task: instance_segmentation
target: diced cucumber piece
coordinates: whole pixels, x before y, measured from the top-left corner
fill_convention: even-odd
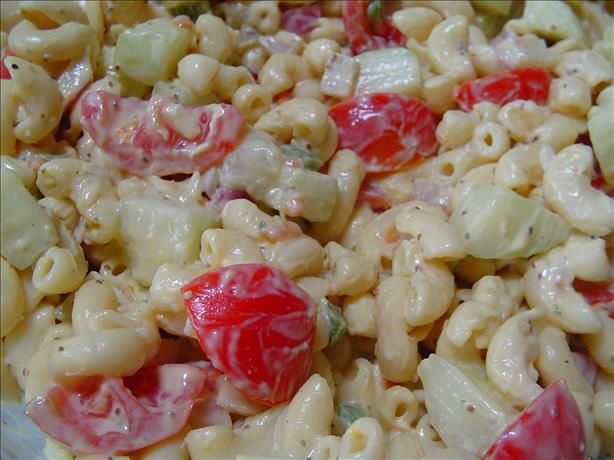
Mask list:
[[[297,167],[283,166],[281,172],[278,183],[265,194],[263,201],[268,205],[279,211],[287,213],[293,205],[297,204],[297,215],[313,222],[321,222],[326,221],[331,217],[337,198],[338,188],[336,179],[329,176]]]
[[[503,187],[483,184],[477,184],[471,188],[454,211],[449,221],[465,244],[469,255],[484,259],[510,259],[520,257],[526,258],[536,254],[544,252],[561,243],[568,238],[570,231],[568,224],[559,216],[538,203],[523,197]]]
[[[505,404],[488,381],[485,374],[457,367],[436,354],[432,354],[418,365],[418,374],[422,382],[425,394],[425,402],[430,418],[430,422],[447,446],[463,449],[475,455],[481,455],[489,446],[499,433],[515,415],[513,410]]]
[[[164,5],[172,16],[185,15],[189,17],[192,21],[196,21],[200,15],[208,13],[210,9],[209,1],[205,0],[165,0]]]
[[[214,211],[176,201],[163,200],[156,197],[132,195],[122,199],[120,207],[121,231],[121,237],[130,259],[134,262],[133,267],[133,274],[138,281],[145,285],[149,285],[157,268],[164,263],[188,264],[197,259],[200,249],[200,239],[204,230],[220,226],[218,218]]]
[[[608,184],[614,184],[614,86],[610,86],[601,92],[597,100],[598,105],[591,108],[588,114],[588,129],[594,152],[600,167],[603,177]]]
[[[354,57],[360,64],[360,71],[356,88],[355,94],[361,94],[381,92],[390,92],[411,95],[417,95],[421,88],[420,66],[417,58],[412,52],[404,48],[391,48],[366,52]]]
[[[329,332],[329,344],[334,344],[340,339],[346,330],[346,323],[341,308],[331,303],[325,298],[321,300],[319,306],[320,310],[324,316]]]
[[[525,1],[524,13],[521,20],[526,23],[533,32],[542,37],[553,40],[561,40],[570,38],[582,40],[583,32],[580,22],[569,5],[560,0],[550,1],[537,0]]]
[[[487,14],[498,16],[506,16],[510,13],[513,2],[512,0],[471,0],[471,4],[477,9]]]
[[[59,239],[54,225],[51,219],[39,205],[35,199],[28,191],[21,179],[13,172],[2,166],[0,180],[0,196],[1,200],[0,219],[0,244],[2,256],[17,269],[22,270],[30,266],[49,248],[57,244]]]
[[[114,56],[114,66],[120,74],[147,85],[152,86],[160,80],[167,81],[171,79],[175,73],[178,61],[186,55],[192,39],[192,32],[186,28],[180,28],[167,18],[159,18],[145,22],[125,31],[119,36]]]
[[[282,145],[280,149],[282,154],[283,155],[288,157],[295,158],[301,161],[302,165],[305,169],[316,171],[320,169],[323,165],[323,163],[320,159],[307,149],[293,144],[288,144],[286,145]]]

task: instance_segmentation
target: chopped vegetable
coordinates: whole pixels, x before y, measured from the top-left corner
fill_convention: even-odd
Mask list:
[[[583,36],[582,26],[580,22],[569,5],[562,1],[557,0],[555,1],[526,1],[522,21],[529,30],[542,37],[553,40],[574,39],[581,41]]]
[[[366,96],[361,96],[339,103],[331,108],[329,114],[336,125],[339,137],[338,149],[352,149],[364,162],[368,173],[396,170],[410,165],[421,157],[433,154],[437,147],[435,132],[437,125],[437,119],[423,102],[417,99],[399,94],[380,93]]]
[[[170,80],[176,71],[178,61],[186,55],[192,39],[192,31],[185,27],[181,27],[169,19],[159,18],[138,25],[123,32],[118,38],[114,58],[115,67],[120,75],[124,75],[142,83],[152,86],[161,80]]]
[[[559,380],[551,385],[538,395],[504,431],[483,456],[481,460],[580,460],[584,458],[586,445],[581,413],[573,396],[567,388],[563,380]]]
[[[358,403],[351,402],[341,404],[337,407],[336,416],[342,428],[342,431],[345,431],[352,423],[360,418],[365,417],[369,415],[368,411],[361,405]]]
[[[475,104],[486,101],[501,105],[517,100],[530,100],[541,105],[547,104],[550,82],[550,76],[547,70],[539,67],[527,67],[507,71],[499,74],[491,75],[475,80],[463,83],[455,88],[454,92],[455,98],[460,108],[465,111],[470,111]]]
[[[309,34],[317,25],[317,21],[321,16],[320,7],[316,4],[295,8],[289,9],[283,12],[282,19],[283,29],[302,36]]]
[[[488,380],[483,370],[466,367],[460,368],[436,354],[432,354],[418,365],[418,374],[422,382],[425,393],[425,402],[431,423],[448,447],[461,448],[475,455],[483,452],[490,444],[502,428],[512,419],[514,412],[499,396]]]
[[[191,364],[168,364],[160,366],[141,369],[133,376],[122,379],[113,377],[91,377],[86,379],[75,388],[54,385],[46,394],[30,401],[26,407],[26,414],[46,433],[79,453],[113,455],[125,454],[149,446],[165,439],[180,431],[186,424],[192,408],[208,379],[212,377],[213,372]]]
[[[192,21],[196,21],[200,15],[208,13],[210,9],[209,1],[205,0],[167,0],[163,3],[172,16],[184,15],[189,17]]]
[[[367,15],[370,21],[378,20],[382,20],[384,12],[384,7],[383,0],[368,0]]]
[[[476,24],[488,39],[491,39],[495,37],[500,33],[508,18],[502,16],[486,15],[482,15],[480,14],[476,16]]]
[[[84,128],[104,151],[117,159],[123,169],[132,174],[141,176],[154,175],[162,176],[180,173],[191,173],[196,170],[202,172],[222,162],[226,155],[234,149],[244,125],[244,117],[238,109],[226,104],[185,107],[161,96],[153,96],[149,102],[134,98],[123,98],[105,91],[92,91],[81,99],[81,121]]]
[[[410,96],[419,94],[421,87],[420,66],[418,60],[412,52],[405,48],[391,48],[362,53],[354,58],[360,64],[360,70],[356,87],[356,95],[362,94],[388,92],[404,94]]]
[[[535,254],[543,253],[566,240],[570,233],[569,225],[559,216],[536,202],[521,196],[503,187],[483,184],[478,184],[471,188],[454,211],[449,221],[465,244],[469,255],[484,259],[512,259],[518,257],[527,258]]]
[[[129,195],[120,201],[121,240],[126,246],[127,253],[135,260],[139,260],[138,269],[133,270],[133,276],[141,283],[149,285],[157,268],[164,263],[174,262],[183,265],[190,263],[198,258],[199,245],[201,236],[204,230],[219,226],[217,215],[214,211],[197,206],[177,201],[161,200],[155,197],[134,195]],[[169,261],[169,254],[173,256]]]
[[[601,92],[597,100],[598,105],[591,108],[588,114],[588,129],[595,156],[598,162],[603,179],[610,185],[614,185],[614,137],[612,134],[613,126],[614,100],[614,86],[610,86]]]
[[[331,303],[325,298],[320,302],[319,307],[323,314],[324,315],[329,332],[329,344],[334,344],[342,337],[346,330],[346,323],[341,308]]]
[[[315,333],[316,307],[309,295],[297,286],[282,272],[269,266],[260,264],[239,264],[211,270],[182,287],[185,307],[202,349],[217,369],[226,374],[234,386],[248,397],[263,404],[272,405],[287,401],[296,393],[308,376]]]
[[[291,158],[296,159],[300,161],[303,168],[314,171],[318,170],[323,166],[323,162],[315,155],[307,149],[293,144],[281,145],[281,153],[285,156]]]
[[[614,308],[614,283],[608,281],[600,283],[596,282],[590,282],[577,279],[574,282],[574,289],[582,294],[588,304],[595,305],[607,303],[612,305]]]
[[[283,166],[277,182],[266,194],[262,199],[266,204],[286,215],[292,217],[302,217],[313,222],[325,222],[331,218],[338,195],[338,186],[335,178],[299,167],[289,166]]]
[[[4,62],[6,57],[9,57],[14,55],[9,48],[4,48],[2,51],[2,56],[0,60],[0,79],[11,79],[11,75],[9,71]]]
[[[33,264],[39,256],[43,254],[47,249],[57,244],[58,236],[56,229],[51,219],[40,206],[27,189],[21,179],[12,171],[2,166],[0,180],[0,195],[1,201],[0,214],[0,244],[2,256],[16,268],[22,270]]]
[[[344,99],[350,97],[354,94],[356,84],[360,71],[360,65],[358,61],[353,58],[340,53],[333,53],[328,60],[321,80],[320,87],[322,91],[325,95]]]
[[[348,0],[343,2],[343,23],[353,52],[357,55],[366,51],[390,47],[404,46],[405,42],[405,38],[401,32],[393,25],[389,18],[382,18],[382,7],[383,3],[378,0],[374,3],[369,4],[368,2],[360,0]],[[368,15],[369,6],[371,9],[371,16]]]

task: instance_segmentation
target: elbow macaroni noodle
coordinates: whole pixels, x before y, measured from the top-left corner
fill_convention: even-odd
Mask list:
[[[290,458],[333,460],[479,458],[507,424],[548,386],[562,379],[578,404],[585,435],[585,457],[614,456],[614,148],[611,119],[603,123],[613,82],[612,17],[600,2],[567,2],[581,34],[574,27],[548,31],[517,11],[493,13],[509,2],[421,1],[383,2],[394,38],[367,34],[373,48],[400,47],[414,60],[411,92],[437,114],[437,152],[399,170],[373,175],[359,153],[344,147],[344,133],[329,114],[331,106],[362,94],[360,79],[373,73],[368,92],[406,91],[393,63],[377,57],[355,58],[356,25],[346,20],[351,1],[182,2],[5,1],[1,29],[2,59],[0,141],[3,170],[14,174],[41,219],[28,212],[20,226],[47,219],[58,238],[45,246],[20,234],[2,241],[1,278],[2,397],[28,402],[57,386],[75,387],[97,376],[127,378],[143,367],[206,360],[184,305],[181,287],[209,270],[239,264],[267,264],[283,272],[318,304],[311,368],[301,388],[288,400],[271,408],[251,400],[220,373],[208,382],[186,423],[174,435],[138,451],[108,457],[120,460]],[[171,135],[193,140],[200,129],[183,105],[225,104],[245,120],[236,148],[205,171],[161,177],[129,174],[108,150],[133,134],[117,129],[110,142],[101,144],[83,128],[87,114],[81,100],[99,88],[119,96],[147,100],[152,95],[174,99],[176,112],[152,113],[150,130],[168,142]],[[484,183],[559,217],[568,234],[560,244],[514,259],[477,258],[451,216]],[[191,37],[174,52],[171,66],[146,85],[115,63],[123,33],[153,18],[164,18]],[[538,103],[513,97],[501,104],[480,100],[468,110],[458,109],[456,86],[523,66],[545,68],[551,75],[547,100]],[[47,437],[45,454],[62,460],[95,459]],[[27,266],[14,265],[11,250],[28,251],[38,249]],[[550,230],[536,216],[527,232],[541,241]],[[19,216],[23,201],[10,201],[3,185],[2,207]],[[149,58],[167,61],[165,35]],[[322,304],[338,309],[338,332]],[[508,236],[510,222],[500,221],[501,235]],[[324,216],[304,210],[329,206]],[[291,176],[300,162],[304,176]],[[162,118],[174,126],[171,134],[161,123]],[[489,24],[501,29],[494,40]]]

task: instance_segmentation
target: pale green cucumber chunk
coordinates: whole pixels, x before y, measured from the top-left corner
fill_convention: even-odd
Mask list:
[[[301,210],[299,216],[313,222],[323,222],[330,219],[337,199],[338,188],[336,179],[329,176],[297,167],[283,166],[281,172],[278,183],[265,194],[263,200],[266,204],[279,211],[287,211],[293,202],[300,203]]]
[[[526,1],[522,19],[530,28],[533,32],[540,36],[553,40],[561,40],[569,38],[582,40],[583,32],[580,21],[571,8],[564,2],[560,0],[533,0]]]
[[[176,72],[177,62],[187,54],[192,37],[192,32],[186,28],[180,28],[167,18],[161,18],[148,21],[125,31],[119,36],[114,56],[114,65],[120,75],[124,75],[139,82],[152,86],[161,80],[166,81],[170,80]]]
[[[218,216],[211,210],[175,201],[167,201],[156,197],[144,196],[129,196],[122,199],[120,207],[121,231],[121,237],[130,259],[134,261],[133,274],[138,281],[145,285],[149,285],[157,268],[164,263],[187,264],[197,260],[200,249],[200,239],[204,230],[220,226]]]
[[[54,225],[51,219],[40,206],[35,199],[28,191],[21,179],[13,172],[2,166],[0,180],[0,195],[1,201],[0,214],[0,238],[1,254],[11,265],[20,270],[25,269],[31,265],[49,248],[58,244],[58,236]]]
[[[362,94],[382,92],[390,92],[408,95],[417,95],[421,89],[420,65],[415,55],[406,48],[391,48],[365,52],[353,58],[360,64],[360,71],[357,83],[355,94]]]
[[[469,255],[484,259],[511,259],[519,257],[526,258],[539,253],[545,252],[566,240],[570,232],[569,225],[559,216],[538,203],[523,197],[510,190],[499,186],[478,184],[471,189],[456,208],[449,221],[465,244]]]
[[[515,413],[502,399],[488,381],[484,372],[462,369],[434,353],[418,365],[418,374],[422,382],[425,394],[425,402],[430,422],[447,446],[465,450],[475,455],[481,455],[490,445],[499,433],[513,418]]]

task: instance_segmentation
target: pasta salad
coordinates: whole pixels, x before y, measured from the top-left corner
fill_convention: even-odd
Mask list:
[[[323,459],[605,459],[614,457],[614,30],[611,3],[582,1],[401,1],[367,0],[220,1],[168,0],[6,1],[1,2],[1,324],[2,402],[24,403],[24,412],[45,436],[44,454],[50,459]]]

